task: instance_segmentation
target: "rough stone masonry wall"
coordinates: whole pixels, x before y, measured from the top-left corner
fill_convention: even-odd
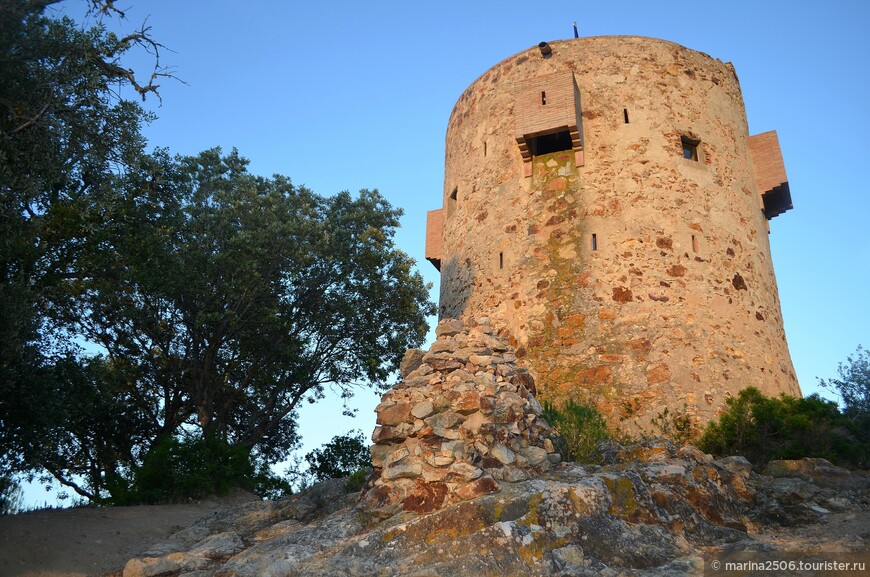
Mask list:
[[[378,424],[373,434],[372,459],[375,475],[361,495],[361,508],[379,517],[389,517],[401,511],[428,513],[453,503],[500,491],[500,482],[518,482],[540,474],[562,459],[553,446],[550,426],[541,417],[541,407],[533,396],[534,382],[526,369],[515,364],[515,355],[507,342],[497,336],[486,318],[480,318],[469,328],[460,320],[443,319],[436,328],[437,339],[428,351],[409,350],[403,363],[402,381],[384,395],[376,410]]]
[[[440,316],[466,319],[488,315],[495,327],[506,329],[544,398],[591,397],[612,420],[644,426],[665,406],[680,410],[684,404],[702,420],[713,419],[728,397],[750,384],[769,394],[800,394],[785,339],[764,216],[747,143],[748,129],[738,80],[731,65],[666,41],[629,37],[600,37],[554,42],[552,56],[544,59],[536,47],[509,58],[487,71],[464,92],[453,111],[447,131]],[[549,78],[570,70],[581,93],[585,166],[577,167],[568,151],[533,158],[533,176],[526,178],[515,138],[515,90],[537,76]],[[698,161],[682,157],[681,135],[700,140]]]

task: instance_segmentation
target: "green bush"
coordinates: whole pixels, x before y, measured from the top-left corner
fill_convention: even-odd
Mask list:
[[[671,411],[666,407],[651,420],[652,425],[656,428],[657,432],[654,436],[662,437],[671,441],[678,446],[682,446],[694,442],[701,433],[697,424],[688,410],[688,406],[684,403],[682,409]],[[644,438],[651,435],[644,434]]]
[[[157,504],[180,501],[193,498],[200,498],[210,494],[221,495],[236,487],[254,491],[258,479],[249,452],[243,448],[218,440],[195,439],[191,440],[180,440],[172,438],[159,444],[146,455],[140,468],[135,472],[133,485],[129,494],[124,497],[125,501]]]
[[[350,493],[357,492],[361,490],[365,484],[368,478],[368,470],[365,468],[360,468],[348,477],[344,488]]]
[[[730,455],[743,455],[759,468],[772,459],[796,459],[806,457],[821,457],[843,466],[867,466],[870,459],[870,444],[860,438],[854,421],[843,415],[834,403],[814,395],[804,398],[797,398],[784,394],[777,398],[766,397],[756,388],[751,387],[741,390],[737,397],[728,399],[728,407],[718,420],[709,424],[699,442],[701,450],[721,456]]]
[[[355,430],[343,435],[334,437],[320,448],[306,454],[305,459],[308,464],[308,472],[316,481],[320,481],[329,479],[349,477],[347,488],[350,492],[360,489],[365,482],[366,468],[371,466],[371,456],[368,443],[361,431]]]
[[[252,491],[258,496],[263,499],[270,500],[276,500],[286,496],[293,494],[293,488],[291,483],[286,479],[276,474],[270,469],[268,465],[263,464],[253,479],[253,486]]]
[[[543,407],[543,416],[564,440],[567,454],[563,455],[567,460],[583,463],[593,463],[596,459],[595,455],[597,447],[600,442],[608,440],[610,436],[605,420],[596,408],[570,400],[557,410],[552,403],[545,401]]]
[[[861,441],[870,444],[870,352],[859,345],[854,355],[847,356],[847,362],[838,364],[838,372],[839,378],[819,379],[819,383],[822,387],[835,393],[841,399],[843,415],[850,419],[854,423],[855,431]]]
[[[23,511],[23,495],[19,484],[16,479],[9,475],[4,473],[0,473],[0,515],[14,514]]]

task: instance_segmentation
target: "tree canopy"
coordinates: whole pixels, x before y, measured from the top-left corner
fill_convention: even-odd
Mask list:
[[[328,386],[349,398],[358,386],[383,387],[407,347],[420,345],[426,334],[426,315],[435,313],[425,285],[412,260],[394,245],[400,214],[374,189],[322,197],[278,174],[269,179],[251,174],[243,156],[215,149],[193,156],[173,156],[165,149],[147,153],[140,126],[152,118],[135,102],[118,97],[119,81],[144,97],[156,89],[157,71],[144,86],[119,63],[124,52],[137,44],[156,51],[146,28],[120,39],[101,26],[80,30],[70,19],[50,19],[41,12],[46,2],[4,3],[0,47],[0,184],[3,205],[0,227],[0,447],[7,470],[44,470],[81,495],[97,501],[129,493],[147,456],[175,441],[201,439],[210,446],[242,449],[260,463],[279,461],[299,442],[295,416],[301,404],[322,399]],[[93,4],[111,13],[113,4]]]
[[[138,42],[149,42],[147,29],[120,40],[101,26],[80,30],[69,18],[48,18],[43,10],[54,2],[32,0],[0,3],[0,206],[0,420],[0,443],[3,447],[2,464],[8,469],[22,467],[23,455],[42,443],[38,432],[57,419],[56,364],[70,354],[72,342],[47,328],[46,308],[48,295],[66,273],[58,263],[67,260],[76,247],[65,234],[71,206],[142,153],[145,144],[140,131],[142,123],[151,119],[137,103],[117,98],[118,81],[130,82],[130,73],[119,66],[120,58]],[[109,7],[94,0],[91,6],[96,10]]]
[[[840,397],[844,413],[854,419],[861,418],[870,421],[870,352],[859,344],[854,355],[847,356],[846,363],[838,364],[838,372],[839,378],[819,379],[819,383],[822,387],[835,393]]]

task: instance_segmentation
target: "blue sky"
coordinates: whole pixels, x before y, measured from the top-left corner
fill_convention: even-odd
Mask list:
[[[795,208],[771,221],[771,245],[790,350],[804,395],[818,390],[816,377],[829,377],[859,343],[869,346],[870,244],[867,240],[870,188],[862,174],[870,162],[868,92],[870,81],[870,1],[740,1],[697,3],[683,1],[549,2],[471,2],[229,1],[127,0],[127,30],[147,20],[154,37],[170,48],[161,57],[186,84],[166,80],[161,87],[163,105],[151,107],[160,118],[145,130],[151,144],[189,155],[211,147],[236,148],[251,161],[251,172],[266,175],[281,173],[323,195],[375,187],[405,213],[396,243],[418,261],[419,270],[434,284],[433,299],[437,300],[438,273],[424,259],[425,211],[441,207],[445,126],[458,96],[474,79],[499,61],[541,41],[571,38],[573,21],[577,21],[581,36],[636,35],[667,39],[734,64],[741,82],[751,134],[777,129]],[[302,435],[310,448],[350,429],[373,430],[375,396],[367,392],[357,403],[360,415],[352,421],[339,418],[336,399],[302,413]],[[69,0],[58,6],[74,14],[82,0]],[[145,60],[132,60],[130,65],[145,72]]]

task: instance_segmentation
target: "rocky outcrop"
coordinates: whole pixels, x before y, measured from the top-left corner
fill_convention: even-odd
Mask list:
[[[865,551],[870,490],[869,477],[834,467],[828,471],[851,479],[850,486],[836,491],[851,513],[825,513],[816,505],[830,490],[795,476],[774,478],[753,473],[744,458],[716,460],[691,447],[677,448],[664,440],[625,447],[614,446],[605,452],[604,466],[583,466],[571,463],[555,464],[538,478],[502,484],[499,492],[461,501],[426,515],[405,511],[383,521],[358,509],[356,494],[345,494],[343,481],[326,482],[282,501],[251,503],[202,521],[127,564],[123,577],[179,576],[183,577],[346,576],[476,577],[483,575],[565,576],[622,575],[652,576],[702,574],[704,557],[725,552],[783,550],[791,542],[779,524],[769,526],[764,513],[775,503],[801,513],[798,521],[811,524],[794,551],[809,554],[806,544],[831,539],[840,552]],[[788,480],[806,484],[798,497]],[[854,532],[841,539],[832,534],[838,529]],[[812,528],[818,522],[826,523],[824,532]]]
[[[551,428],[541,417],[541,407],[533,396],[534,382],[527,370],[515,363],[516,358],[506,341],[496,336],[487,318],[481,318],[471,328],[456,319],[443,319],[436,328],[437,339],[427,352],[412,350],[406,354],[402,364],[402,381],[384,395],[376,410],[378,424],[373,434],[372,458],[375,475],[363,491],[360,504],[363,511],[385,519],[402,511],[430,513],[450,504],[501,491],[504,483],[523,481],[539,475],[561,460],[554,447]]]
[[[612,444],[598,446],[602,465],[565,464],[555,450],[552,433],[533,394],[535,382],[484,318],[472,327],[451,319],[440,322],[437,339],[428,352],[410,350],[402,361],[402,381],[383,396],[373,437],[373,475],[360,495],[346,493],[342,479],[322,483],[301,494],[280,501],[250,503],[203,520],[127,563],[122,577],[314,577],[338,575],[356,577],[598,576],[669,576],[704,573],[704,555],[779,550],[789,539],[762,540],[764,531],[823,521],[840,510],[853,515],[840,526],[854,534],[836,543],[839,551],[865,551],[867,537],[852,529],[870,523],[870,477],[847,471],[820,459],[773,462],[762,476],[742,456],[715,460],[692,446],[678,447],[663,439],[627,446]],[[804,538],[796,552],[807,553],[817,541]]]

